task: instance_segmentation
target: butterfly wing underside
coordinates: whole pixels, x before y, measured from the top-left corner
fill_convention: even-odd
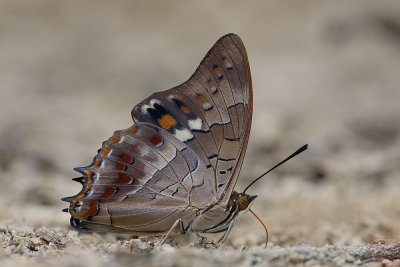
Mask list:
[[[240,38],[234,34],[228,34],[219,39],[207,54],[189,80],[182,84],[169,90],[156,93],[144,100],[132,110],[132,117],[135,122],[146,121],[162,128],[169,132],[193,149],[199,157],[213,173],[211,184],[216,192],[216,196],[221,202],[225,202],[229,199],[237,180],[247,146],[250,131],[252,114],[252,89],[250,71],[246,50]]]
[[[135,123],[131,128],[115,132],[109,140],[105,141],[90,166],[75,169],[84,176],[75,180],[82,182],[83,188],[77,195],[62,199],[70,202],[71,224],[78,229],[85,230],[130,231],[138,234],[165,233],[177,219],[181,219],[187,216],[187,206],[203,209],[214,202],[226,203],[237,181],[246,149],[250,130],[252,110],[252,93],[250,71],[245,48],[239,37],[233,34],[221,37],[207,54],[190,79],[184,83],[172,89],[156,93],[139,103],[132,111],[132,117]]]

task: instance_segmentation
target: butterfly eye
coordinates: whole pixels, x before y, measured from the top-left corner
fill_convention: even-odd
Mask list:
[[[238,197],[237,202],[239,210],[240,211],[245,210],[248,206],[250,202],[248,197],[243,195],[242,195]]]

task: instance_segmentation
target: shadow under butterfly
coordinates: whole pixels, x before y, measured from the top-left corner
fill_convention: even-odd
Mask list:
[[[65,211],[71,214],[70,224],[80,231],[127,232],[136,235],[165,235],[164,239],[177,226],[182,233],[195,232],[210,233],[225,232],[218,242],[223,242],[232,228],[235,221],[244,213],[249,210],[256,197],[245,194],[246,190],[264,174],[255,180],[241,193],[234,192],[248,143],[252,119],[253,95],[249,63],[245,48],[240,38],[234,34],[229,34],[220,38],[207,54],[194,73],[186,82],[169,90],[155,93],[138,104],[132,109],[133,126],[127,129],[116,131],[112,137],[104,143],[90,166],[74,168],[84,176],[72,179],[79,182],[84,186],[76,196],[62,198],[71,204]],[[295,155],[305,150],[305,145],[291,156],[270,170],[270,171]]]

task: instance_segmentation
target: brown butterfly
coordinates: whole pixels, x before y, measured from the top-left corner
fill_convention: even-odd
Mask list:
[[[226,231],[220,241],[224,240],[241,214],[249,210],[256,197],[234,191],[246,150],[251,126],[253,103],[253,95],[249,63],[245,48],[240,38],[234,34],[228,34],[219,39],[207,54],[191,77],[179,86],[152,95],[134,107],[132,111],[133,126],[124,130],[116,131],[110,139],[104,142],[92,164],[86,167],[74,168],[84,176],[73,180],[80,181],[84,187],[77,195],[61,199],[70,202],[69,208],[64,210],[71,214],[70,225],[79,230],[86,231],[127,232],[137,235],[166,235],[177,226],[182,233],[194,232],[211,233]]]

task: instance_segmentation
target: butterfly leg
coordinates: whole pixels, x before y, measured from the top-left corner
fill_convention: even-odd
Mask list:
[[[176,220],[172,226],[164,236],[160,242],[157,246],[159,246],[163,245],[166,239],[175,228],[179,225],[181,232],[184,233],[183,224],[181,219],[177,219],[179,220]]]
[[[229,225],[227,229],[222,236],[218,241],[217,243],[219,244],[220,243],[224,243],[225,240],[231,231],[235,222],[235,220],[232,220]]]

